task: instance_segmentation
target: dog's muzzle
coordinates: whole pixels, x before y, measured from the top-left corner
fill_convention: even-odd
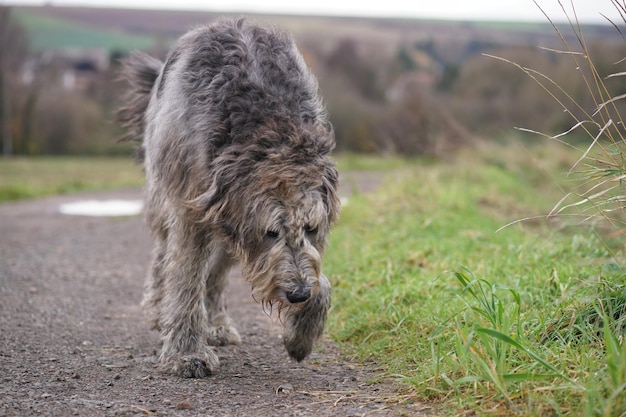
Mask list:
[[[304,285],[299,287],[295,290],[286,293],[286,297],[289,302],[293,304],[301,303],[307,300],[311,297],[311,291],[310,287]]]

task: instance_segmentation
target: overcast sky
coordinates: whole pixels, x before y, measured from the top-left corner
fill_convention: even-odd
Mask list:
[[[54,5],[69,5],[144,8],[182,9],[218,11],[272,13],[394,17],[406,17],[471,20],[512,20],[545,21],[545,18],[533,0],[355,0],[345,1],[337,0],[177,0],[52,0],[45,2]],[[600,13],[605,14],[617,23],[617,13],[610,0],[573,0],[578,18],[583,22],[589,23],[606,22]],[[562,21],[566,18],[558,0],[536,0],[543,10],[554,20]],[[44,4],[39,0],[0,0],[0,4],[19,5]],[[563,7],[572,15],[572,0],[562,0]]]

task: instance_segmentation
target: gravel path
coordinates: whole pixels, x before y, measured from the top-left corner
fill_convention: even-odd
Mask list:
[[[0,205],[0,416],[11,416],[363,416],[429,415],[430,408],[420,404],[398,404],[398,395],[388,383],[372,383],[377,374],[363,365],[351,363],[339,354],[335,345],[327,338],[308,360],[300,365],[289,360],[280,340],[280,330],[250,298],[248,287],[235,271],[229,289],[230,310],[243,339],[242,345],[217,348],[222,365],[217,375],[201,380],[184,379],[160,373],[154,366],[159,345],[157,333],[149,330],[139,305],[151,247],[150,239],[141,217],[98,218],[61,215],[58,210],[60,204],[86,198],[141,198],[138,190],[76,196],[55,197]],[[373,176],[344,182],[354,189],[357,182],[365,192],[375,186],[377,179]]]

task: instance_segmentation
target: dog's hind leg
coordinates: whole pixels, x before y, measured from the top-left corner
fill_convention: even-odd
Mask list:
[[[163,271],[165,259],[166,243],[166,231],[163,229],[162,233],[155,233],[155,246],[153,252],[153,256],[145,285],[143,301],[142,306],[153,330],[160,330],[161,301],[163,297],[163,292],[164,280]]]
[[[208,346],[209,330],[209,319],[205,303],[206,279],[208,272],[207,260],[211,257],[211,246],[201,231],[196,229],[197,225],[177,224],[175,228],[171,228],[168,235],[168,242],[163,271],[164,281],[160,320],[163,345],[159,360],[163,370],[180,376],[196,378],[210,376],[219,366],[219,360],[212,347]]]
[[[165,220],[160,216],[160,210],[152,209],[159,206],[160,201],[155,201],[152,197],[146,205],[146,219],[151,230],[154,241],[154,248],[152,252],[152,259],[150,263],[150,267],[144,288],[143,300],[141,304],[153,330],[161,330],[160,318],[161,316],[161,301],[163,298],[163,269],[165,266],[165,256],[167,248],[167,228],[165,224]]]
[[[209,321],[208,344],[215,346],[224,346],[230,344],[237,344],[241,343],[241,338],[226,310],[225,290],[228,274],[234,262],[231,257],[222,248],[216,247],[212,252],[209,261],[209,273],[206,280],[206,285],[205,300]]]

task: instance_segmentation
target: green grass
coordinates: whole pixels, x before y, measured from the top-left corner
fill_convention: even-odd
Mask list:
[[[137,187],[143,185],[143,176],[140,165],[136,164],[131,158],[97,158],[61,157],[17,158],[0,159],[0,202],[58,194],[64,194],[85,191]]]
[[[564,221],[534,217],[548,213],[562,193],[556,186],[559,169],[572,157],[559,156],[540,147],[522,158],[518,149],[487,149],[481,157],[462,157],[452,163],[414,163],[409,167],[395,171],[377,193],[353,196],[332,233],[324,269],[335,287],[329,332],[360,360],[373,360],[418,400],[442,403],[440,411],[452,415],[473,410],[479,415],[560,415],[617,416],[626,414],[626,357],[624,305],[626,298],[626,275],[621,244],[598,236],[592,229],[570,226]],[[501,226],[524,217],[534,218],[497,231]]]
[[[155,46],[155,39],[149,36],[131,35],[111,30],[104,30],[78,24],[68,20],[43,16],[36,13],[25,11],[19,11],[15,13],[16,20],[28,31],[32,49],[39,51],[49,48],[104,48],[110,50],[119,50],[126,51],[134,49],[146,49]]]
[[[415,161],[410,158],[390,157],[382,157],[374,155],[362,155],[350,153],[340,153],[333,155],[333,157],[337,164],[338,169],[341,171],[386,171],[403,168],[411,165]]]

